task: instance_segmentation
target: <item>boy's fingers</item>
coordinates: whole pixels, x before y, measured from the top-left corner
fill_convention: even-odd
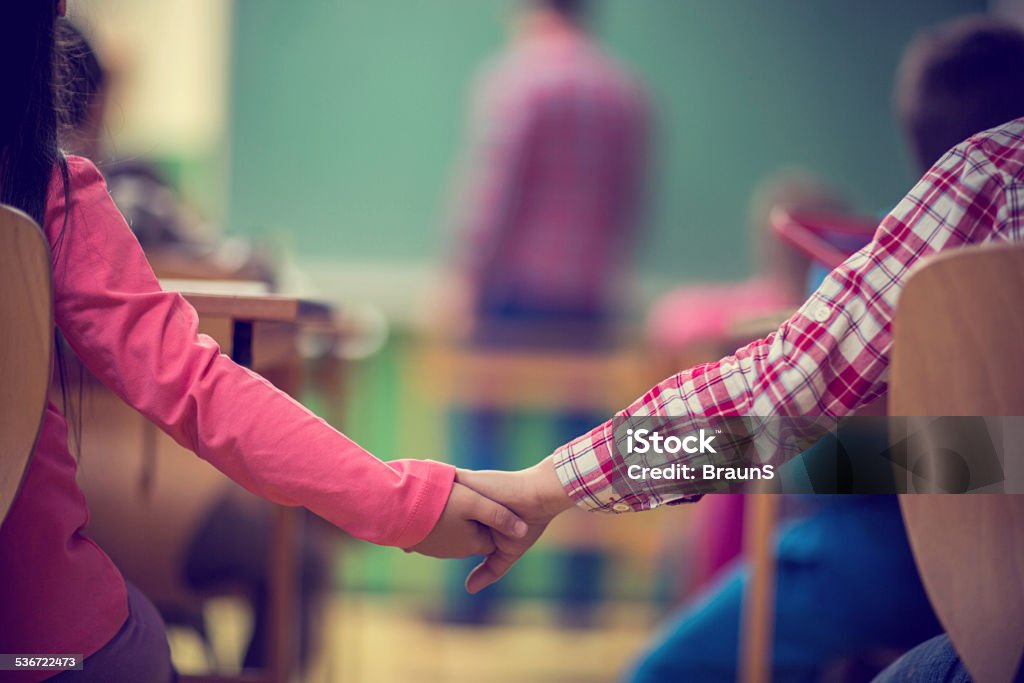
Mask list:
[[[465,586],[467,591],[472,594],[477,593],[500,579],[515,563],[522,554],[513,554],[503,553],[499,550],[485,558],[480,564],[471,571],[466,580]]]
[[[492,584],[495,580],[491,575],[485,561],[473,568],[467,577],[465,583],[465,588],[468,593],[475,594]]]
[[[480,471],[456,469],[456,481],[461,484],[495,501],[505,504],[513,502],[519,498],[513,473],[494,471]]]
[[[528,525],[509,509],[482,495],[476,493],[476,498],[473,506],[470,511],[470,518],[504,535],[514,538],[523,538],[528,532]]]

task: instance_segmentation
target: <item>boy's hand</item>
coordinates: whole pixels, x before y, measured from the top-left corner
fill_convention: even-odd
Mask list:
[[[439,558],[463,558],[475,555],[487,555],[493,552],[496,546],[491,533],[500,534],[502,538],[521,539],[528,533],[528,525],[507,508],[480,494],[456,482],[438,522],[425,539],[407,550]]]
[[[476,593],[500,579],[511,567],[536,541],[553,518],[573,505],[573,501],[566,495],[555,472],[551,457],[528,469],[514,472],[457,470],[457,481],[507,506],[528,523],[529,529],[525,535],[517,537],[497,531],[493,535],[496,548],[482,563],[472,570],[466,581],[466,590],[471,593]]]

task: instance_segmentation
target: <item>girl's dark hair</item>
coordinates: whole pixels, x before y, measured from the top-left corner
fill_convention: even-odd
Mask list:
[[[56,45],[56,0],[6,0],[0,8],[0,92],[4,92],[4,102],[0,111],[0,201],[22,210],[43,226],[49,186],[55,167],[60,170],[67,191],[67,164],[58,146],[58,121]]]
[[[58,97],[59,66],[57,62],[57,0],[4,0],[0,5],[0,93],[4,93],[0,105],[0,201],[23,211],[44,227],[47,199],[55,169],[59,171],[63,187],[65,212],[64,221],[57,238],[52,258],[56,264],[67,225],[67,212],[70,205],[70,189],[67,162],[58,145],[58,131],[61,107]],[[80,429],[80,420],[68,414],[67,367],[62,349],[64,344],[57,333],[56,362],[66,416]]]
[[[90,116],[90,108],[96,96],[106,85],[106,74],[86,34],[70,21],[58,21],[56,37],[60,59],[58,78],[62,95],[61,117],[59,123],[61,128],[74,130],[82,126]]]

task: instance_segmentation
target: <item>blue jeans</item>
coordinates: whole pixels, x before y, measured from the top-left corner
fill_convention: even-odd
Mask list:
[[[777,578],[772,681],[790,683],[818,680],[824,668],[837,660],[885,648],[907,649],[942,631],[918,577],[895,496],[846,496],[817,496],[825,503],[808,517],[796,520],[781,529],[777,539]],[[750,575],[747,564],[738,563],[722,580],[668,623],[629,675],[630,680],[640,682],[677,680],[731,683],[736,680],[742,598]]]
[[[451,439],[450,450],[454,464],[470,469],[509,469],[517,466],[520,460],[513,451],[514,441],[514,415],[500,408],[469,407],[449,409]],[[584,548],[567,548],[559,551],[558,573],[554,578],[555,588],[564,611],[563,615],[569,623],[584,625],[588,623],[601,597],[601,588],[608,562],[602,550]],[[464,577],[483,558],[475,557],[450,563],[445,579],[446,619],[453,622],[484,623],[493,619],[493,613],[503,600],[504,584],[500,582],[473,596],[468,595],[463,588]],[[552,411],[550,418],[554,442],[562,443],[588,431],[603,420],[605,416],[583,411]]]
[[[925,642],[906,653],[874,679],[874,683],[970,683],[971,679],[947,635],[943,634]],[[1020,667],[1014,680],[1018,683],[1024,683],[1024,667]]]

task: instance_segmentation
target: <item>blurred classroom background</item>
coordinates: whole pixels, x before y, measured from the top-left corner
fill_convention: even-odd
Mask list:
[[[317,383],[318,365],[309,363],[302,401],[381,458],[424,457],[447,460],[448,362],[431,319],[452,243],[451,206],[471,83],[479,67],[506,43],[516,0],[301,0],[285,3],[262,0],[92,0],[71,4],[72,17],[93,41],[111,77],[102,148],[116,158],[153,161],[210,235],[240,240],[270,265],[276,290],[329,303],[339,311],[353,337],[330,349],[341,380]],[[651,348],[642,330],[650,303],[677,286],[743,280],[756,270],[749,206],[763,180],[788,169],[801,169],[843,195],[853,213],[873,215],[896,204],[917,177],[893,110],[892,96],[899,57],[916,32],[957,16],[985,12],[1024,17],[1020,1],[932,0],[773,3],[601,0],[589,22],[602,44],[644,84],[652,113],[651,171],[630,292],[621,366],[602,400],[609,415],[680,363],[708,359]],[[330,607],[308,680],[370,681],[616,681],[667,611],[694,588],[692,509],[685,507],[556,528],[505,580],[500,611],[483,626],[448,624],[442,616],[450,567],[441,562],[338,538],[329,541]],[[598,609],[588,624],[565,624],[556,599],[565,584],[559,550],[583,532],[594,538],[607,566],[600,578]],[[552,435],[550,404],[515,405],[508,468],[531,465],[560,444]],[[229,596],[206,601],[205,616],[219,661],[230,669],[253,626],[244,603]],[[172,628],[175,657],[183,671],[202,669],[209,659],[201,642],[185,628]],[[83,477],[95,476],[94,458],[83,458]]]

